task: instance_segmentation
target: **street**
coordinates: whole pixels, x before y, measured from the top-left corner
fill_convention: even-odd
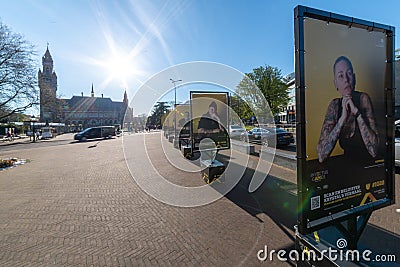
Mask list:
[[[64,265],[123,266],[176,265],[193,266],[260,266],[264,265],[285,266],[295,266],[294,262],[281,262],[276,258],[271,262],[261,262],[257,257],[257,252],[267,246],[271,250],[294,250],[294,227],[297,218],[296,171],[290,168],[273,164],[266,180],[256,192],[250,194],[247,189],[255,168],[247,168],[242,179],[235,188],[224,197],[207,205],[196,207],[175,207],[158,201],[147,194],[138,186],[135,175],[148,175],[150,167],[146,160],[148,156],[159,173],[175,184],[195,187],[205,185],[199,173],[186,173],[172,166],[162,152],[162,136],[160,132],[127,135],[107,140],[96,140],[88,142],[74,142],[72,134],[62,135],[51,141],[0,146],[0,158],[16,157],[31,160],[24,165],[0,171],[0,266],[57,266]],[[382,253],[399,253],[400,215],[395,211],[400,205],[396,204],[374,212],[360,242]],[[399,204],[399,178],[396,174],[397,202]],[[148,151],[142,155],[144,135]],[[218,160],[231,160],[222,152]],[[256,165],[259,158],[251,154],[250,159]],[[126,164],[134,159],[134,165]],[[128,165],[137,168],[129,170]]]

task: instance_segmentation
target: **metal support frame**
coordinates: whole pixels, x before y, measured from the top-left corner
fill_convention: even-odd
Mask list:
[[[357,217],[358,216],[352,216],[345,220],[346,225],[347,226],[343,225],[343,222],[339,222],[334,225],[344,236],[348,242],[347,247],[351,250],[356,250],[357,248],[357,244],[360,238],[362,233],[366,226],[371,215],[372,215],[372,211],[369,212],[361,215]]]
[[[171,77],[170,80],[174,85],[174,138],[176,138],[176,111],[175,109],[177,104],[176,93],[176,84],[177,82],[181,82],[182,81],[181,79],[177,80],[173,80]]]

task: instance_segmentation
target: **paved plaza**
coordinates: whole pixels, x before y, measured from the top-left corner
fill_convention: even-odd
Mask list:
[[[128,135],[108,140],[84,142],[73,142],[71,134],[62,135],[51,141],[0,145],[0,158],[15,157],[30,160],[26,164],[13,168],[0,171],[0,266],[240,266],[295,266],[293,262],[268,261],[260,263],[256,253],[267,245],[270,250],[294,249],[294,227],[297,218],[296,175],[295,170],[274,164],[267,179],[259,190],[251,194],[246,192],[253,169],[249,168],[240,183],[226,196],[208,205],[192,208],[175,207],[159,202],[144,192],[136,183],[129,170],[125,160],[123,143],[130,141],[132,152],[141,151],[138,146],[143,145],[143,134],[151,142],[147,152],[160,173],[174,183],[195,186],[204,185],[199,173],[185,173],[170,165],[162,152],[161,141],[163,137],[160,132]],[[396,174],[397,204],[374,212],[360,242],[382,253],[397,253],[399,259],[400,214],[396,212],[399,207],[400,183]],[[148,155],[132,154],[139,170],[144,172],[151,166],[141,165],[140,159]],[[257,161],[257,157],[252,156],[251,160]]]

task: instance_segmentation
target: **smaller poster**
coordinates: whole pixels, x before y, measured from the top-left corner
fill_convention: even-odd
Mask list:
[[[180,104],[175,106],[175,114],[177,123],[176,124],[177,132],[179,136],[179,140],[182,141],[188,141],[190,137],[190,127],[191,123],[190,110],[190,105],[186,104]]]
[[[218,149],[226,149],[230,148],[230,141],[228,133],[228,93],[222,92],[191,92],[191,100],[192,128],[194,148],[198,150],[200,142],[205,138],[210,138]]]

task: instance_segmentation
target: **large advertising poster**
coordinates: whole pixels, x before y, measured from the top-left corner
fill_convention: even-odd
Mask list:
[[[190,114],[190,105],[186,104],[179,104],[175,106],[176,123],[177,131],[180,140],[184,139],[185,140],[189,139],[190,137],[190,125],[191,121]]]
[[[194,147],[196,149],[201,140],[205,138],[209,138],[213,140],[217,149],[226,149],[230,148],[230,142],[227,129],[228,125],[228,93],[214,92],[191,92],[191,104],[192,128]]]
[[[391,86],[392,76],[392,67],[388,63],[394,53],[387,49],[393,46],[386,30],[350,25],[351,19],[342,21],[338,18],[324,17],[320,11],[317,16],[305,17],[296,34],[297,42],[303,41],[304,55],[298,57],[298,78],[303,80],[297,84],[304,84],[303,90],[298,108],[304,117],[301,145],[303,152],[299,151],[303,160],[301,167],[301,173],[298,180],[301,194],[299,204],[302,214],[302,226],[312,228],[313,225],[331,220],[336,217],[344,216],[341,212],[351,213],[361,207],[380,200],[392,201],[393,169],[392,157],[393,145],[393,138],[390,115],[393,109],[391,95],[387,89]]]
[[[166,112],[168,113],[163,114],[161,119],[162,127],[165,133],[165,134],[169,135],[173,134],[174,131],[173,116],[171,116],[172,112],[168,111]]]

